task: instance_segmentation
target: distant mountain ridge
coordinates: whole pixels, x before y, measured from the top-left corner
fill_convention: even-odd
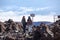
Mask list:
[[[38,26],[42,23],[47,24],[48,25],[53,23],[51,22],[44,21],[42,22],[33,22],[33,25]],[[22,23],[20,22],[15,22],[20,24]]]
[[[53,22],[48,22],[44,21],[46,22],[33,22],[33,25],[38,26],[42,23],[47,24],[48,25],[52,23]]]

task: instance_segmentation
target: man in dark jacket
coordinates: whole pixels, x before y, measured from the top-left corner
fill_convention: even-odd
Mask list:
[[[24,34],[25,32],[26,26],[26,22],[25,17],[24,15],[22,19],[23,29]]]

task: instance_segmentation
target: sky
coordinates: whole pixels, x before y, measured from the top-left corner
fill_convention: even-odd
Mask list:
[[[31,13],[32,15],[32,13],[36,15],[35,16],[33,20],[34,22],[41,21],[45,21],[54,22],[54,18],[53,20],[55,14],[56,15],[60,15],[60,0],[0,0],[0,21],[5,21],[9,19],[14,19],[12,20],[20,22],[22,18],[22,16],[26,16],[25,17],[27,21],[28,15],[29,17]]]

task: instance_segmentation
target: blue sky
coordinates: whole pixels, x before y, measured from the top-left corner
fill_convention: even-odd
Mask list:
[[[33,13],[37,16],[34,18],[34,21],[41,21],[43,20],[41,19],[45,19],[42,21],[51,21],[53,22],[53,15],[59,15],[60,13],[60,0],[0,0],[0,17],[1,17],[0,20],[3,20],[4,21],[9,19],[10,18],[16,20],[14,21],[18,21],[22,20],[18,18],[20,18],[24,15],[25,15],[27,19],[27,16],[31,14],[32,13]],[[50,20],[48,19],[49,17],[50,19]],[[37,19],[35,18],[38,17]],[[38,20],[39,18],[40,20]],[[2,14],[3,15],[1,15],[1,14]],[[41,17],[41,18],[40,19],[40,17]],[[44,17],[45,17],[46,18],[44,18]],[[50,17],[51,17],[52,18],[50,18]],[[47,20],[46,19],[47,17]],[[4,20],[4,19],[5,19],[6,20]],[[35,19],[36,19],[37,20],[35,20]]]

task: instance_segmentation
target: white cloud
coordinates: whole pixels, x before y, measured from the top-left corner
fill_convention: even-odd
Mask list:
[[[4,12],[6,11],[1,11],[0,14],[0,21],[4,21],[3,22],[9,19],[13,19],[15,21],[21,21],[23,15],[18,15],[22,13],[20,12],[8,11]],[[26,16],[26,15],[25,14],[25,16]],[[27,16],[28,16],[28,15],[27,14]]]
[[[39,8],[27,7],[20,7],[19,10],[21,10],[25,12],[32,11],[42,11],[50,8],[48,7]]]
[[[34,17],[34,21],[43,21],[54,22],[53,16],[49,15],[37,15]]]
[[[39,9],[44,10],[49,9],[49,7],[48,7],[44,7]]]
[[[22,17],[23,16],[27,17],[25,18],[27,19],[29,15],[18,15],[17,11],[16,13],[12,11],[7,11],[9,12],[0,12],[0,21],[5,21],[9,19],[13,19],[15,21],[21,21]],[[35,15],[34,20],[34,22],[41,21],[45,21],[54,22],[53,15]]]
[[[40,8],[34,8],[30,7],[30,8],[25,7],[21,7],[17,10],[23,10],[19,12],[17,11],[11,11],[13,10],[9,11],[3,11],[5,10],[0,11],[0,21],[5,21],[9,19],[13,19],[15,21],[21,21],[22,17],[23,16],[25,15],[27,17],[25,18],[27,19],[29,15],[26,15],[23,13],[27,13],[28,11],[32,12],[30,11],[35,11],[44,10],[48,9],[48,7]],[[34,17],[34,21],[47,21],[54,22],[53,15],[57,14],[55,13],[57,12],[50,12],[50,14],[46,15],[37,15]],[[22,14],[24,14],[24,15],[19,15]]]
[[[5,11],[7,12],[2,11],[1,13],[0,11],[0,16],[11,16],[16,15],[15,12],[11,11]]]
[[[49,9],[49,7],[45,7],[41,8],[36,8],[36,11],[41,11]]]
[[[22,12],[25,13],[33,11],[41,11],[51,8],[49,7],[41,7],[43,8],[39,7],[41,8],[37,7],[39,8],[29,7],[24,7],[12,6],[8,6],[6,7],[5,5],[4,9],[8,11],[8,10],[11,11],[15,9],[15,11],[19,11],[18,10],[22,13]]]
[[[55,12],[50,12],[49,15],[57,15],[57,13]]]

